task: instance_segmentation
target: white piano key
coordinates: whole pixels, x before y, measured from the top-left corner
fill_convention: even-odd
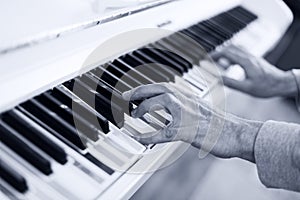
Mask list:
[[[99,183],[95,181],[92,177],[87,176],[87,175],[77,168],[71,165],[60,167],[62,166],[55,165],[53,166],[54,170],[54,174],[50,177],[51,181],[49,184],[55,188],[63,194],[67,194],[65,195],[70,199],[79,199],[77,200],[86,199],[94,199],[100,194],[103,189]]]
[[[113,143],[116,143],[126,150],[124,151],[126,151],[133,154],[140,154],[145,151],[145,146],[136,141],[126,134],[124,133],[120,130],[113,129],[107,136],[110,141],[113,141]]]
[[[117,171],[124,172],[141,157],[141,152],[143,148],[146,148],[144,146],[140,145],[141,150],[138,152],[129,152],[126,148],[125,150],[124,146],[129,146],[125,144],[123,140],[120,145],[118,142],[119,141],[115,141],[106,137],[107,138],[103,138],[98,141],[94,143],[89,143],[87,144],[89,152],[96,158],[108,166]]]
[[[194,91],[197,95],[201,95],[202,93],[202,91],[198,88],[190,83],[186,81],[186,83],[187,87]],[[177,84],[180,84],[184,79],[180,77],[175,77],[175,85],[178,81],[179,83]]]
[[[21,174],[26,180],[28,186],[28,190],[25,194],[21,194],[14,190],[12,190],[8,187],[13,195],[18,199],[27,199],[31,200],[31,199],[35,200],[42,199],[49,200],[56,199],[67,200],[67,198],[63,195],[58,192],[52,187],[48,184],[38,171],[36,171],[30,166],[25,164],[25,162],[17,157],[13,152],[0,143],[0,152],[4,152],[1,156],[1,160],[7,163],[8,165],[13,166],[13,168]]]
[[[3,200],[10,200],[7,195],[8,194],[4,194],[4,191],[0,190],[0,199]]]
[[[109,175],[104,171],[100,168],[89,161],[81,155],[54,136],[41,127],[37,124],[32,122],[31,125],[35,127],[36,129],[40,131],[40,133],[44,135],[51,140],[64,149],[68,156],[68,166],[71,165],[75,166],[79,174],[80,174],[84,173],[87,177],[91,177],[92,178],[96,181],[101,184],[98,189],[99,191],[103,190],[111,184],[116,178],[116,176],[113,176],[113,177]],[[86,153],[87,151],[83,152],[81,153]]]
[[[197,65],[193,67],[190,71],[191,76],[195,77],[198,81],[203,83],[204,85],[208,85],[213,82],[216,78],[213,74],[209,73],[204,69],[200,66],[202,65],[198,66]]]
[[[183,78],[193,86],[197,88],[198,90],[203,91],[204,91],[204,86],[196,80],[194,80],[196,79],[188,74],[185,74]]]
[[[145,122],[140,119],[135,119],[126,115],[125,116],[125,121],[124,128],[128,130],[130,132],[134,132],[138,135],[139,134],[144,134],[144,133],[156,131],[157,130]]]

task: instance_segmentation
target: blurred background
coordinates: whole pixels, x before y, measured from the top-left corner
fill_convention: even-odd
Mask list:
[[[255,199],[260,200],[285,200],[300,199],[300,194],[281,190],[268,189],[260,183],[255,166],[249,162],[235,159],[224,160],[209,156],[204,159],[200,160],[198,156],[199,151],[191,146],[190,149],[176,162],[172,165],[155,173],[134,195],[131,200],[169,199],[178,200],[186,199],[193,200],[199,199],[208,200],[229,200],[236,199],[251,200]],[[294,100],[290,99],[275,98],[271,99],[258,99],[242,93],[228,89],[226,102],[228,111],[245,118],[260,120],[264,121],[273,119],[283,121],[300,123],[300,114],[296,111]],[[300,0],[285,0],[285,3],[292,9],[294,16],[294,21],[282,39],[273,51],[266,55],[266,59],[273,64],[282,69],[287,70],[294,68],[300,68],[300,58],[299,54],[300,48]]]

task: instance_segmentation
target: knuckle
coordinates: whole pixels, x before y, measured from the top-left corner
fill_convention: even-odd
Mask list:
[[[164,82],[160,83],[159,83],[162,87],[167,88],[168,87],[168,83]]]
[[[140,94],[142,89],[140,85],[139,87],[137,87],[131,91],[131,98],[133,98],[139,95]]]
[[[173,99],[172,96],[174,96],[168,93],[167,93],[163,95],[163,100],[167,103],[171,103]]]
[[[170,129],[166,129],[164,132],[164,136],[168,138],[172,138],[174,134],[174,131]]]
[[[149,104],[148,101],[145,101],[141,103],[136,110],[138,112],[145,112],[146,111]]]

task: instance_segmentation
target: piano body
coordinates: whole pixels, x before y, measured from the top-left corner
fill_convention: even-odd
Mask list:
[[[186,39],[176,33],[186,34],[202,46],[209,53],[231,44],[242,46],[257,56],[262,56],[272,49],[284,34],[293,19],[291,12],[281,0],[209,0],[179,0],[175,1],[161,0],[114,10],[107,12],[92,9],[93,1],[50,1],[41,5],[40,1],[31,0],[26,2],[16,1],[6,2],[1,8],[2,29],[0,35],[0,91],[1,95],[0,110],[1,160],[0,199],[127,199],[149,178],[156,169],[171,163],[184,151],[187,145],[182,142],[145,146],[132,139],[129,135],[138,134],[146,130],[156,130],[164,125],[159,117],[168,118],[162,113],[150,117],[154,122],[149,125],[145,119],[133,119],[116,104],[112,108],[106,107],[107,93],[113,91],[117,99],[122,91],[114,91],[114,83],[120,81],[123,85],[123,90],[139,85],[138,81],[131,80],[131,84],[118,80],[122,76],[126,76],[126,69],[133,69],[139,64],[154,62],[172,66],[177,73],[163,71],[163,67],[135,72],[145,80],[142,84],[160,81],[174,81],[178,84],[184,82],[189,85],[204,98],[214,91],[218,91],[219,83],[218,78],[208,69],[202,67],[191,46],[182,47]],[[86,63],[86,59],[99,47],[104,49],[100,57],[96,57],[97,62]],[[157,46],[184,54],[185,58],[157,49],[140,48]],[[223,73],[229,73],[233,76],[241,75],[235,69],[219,69]],[[99,106],[91,107],[88,96],[94,96]],[[195,68],[199,69],[209,82],[205,84]],[[115,109],[119,115],[115,120],[109,109]],[[80,83],[78,91],[72,90],[76,81]],[[95,91],[91,86],[95,83],[99,85]],[[76,122],[84,129],[76,130]],[[133,40],[122,41],[125,37]],[[90,122],[96,119],[98,123]]]

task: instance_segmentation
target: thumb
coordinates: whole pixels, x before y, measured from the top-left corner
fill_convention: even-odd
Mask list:
[[[145,134],[130,136],[134,139],[143,144],[154,144],[161,143],[170,142],[175,138],[171,137],[169,137],[165,136],[169,134],[166,133],[168,132],[166,128],[164,128],[158,131],[146,133]]]
[[[244,92],[248,92],[250,89],[249,84],[244,80],[245,81],[240,81],[230,78],[226,76],[222,76],[223,81],[224,85],[237,90]]]

